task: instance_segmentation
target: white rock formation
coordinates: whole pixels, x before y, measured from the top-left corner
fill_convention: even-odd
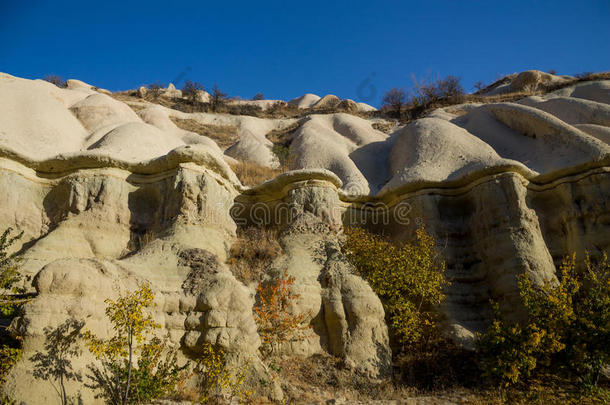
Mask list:
[[[291,100],[287,103],[293,105],[299,108],[309,108],[313,106],[321,97],[314,94],[308,93],[296,98]]]
[[[552,278],[563,255],[589,249],[594,256],[610,247],[610,231],[607,219],[610,208],[609,81],[586,82],[516,102],[443,108],[388,135],[374,129],[371,121],[349,114],[313,114],[300,121],[219,114],[185,113],[141,101],[136,113],[125,104],[74,80],[66,90],[40,80],[31,81],[0,73],[0,229],[12,226],[24,231],[21,248],[27,290],[37,294],[11,326],[24,340],[25,355],[9,375],[4,391],[27,404],[46,404],[54,400],[53,391],[32,376],[30,357],[44,345],[44,327],[55,327],[67,319],[86,322],[86,326],[101,336],[109,332],[102,301],[148,280],[156,294],[155,318],[185,358],[196,354],[204,341],[220,345],[230,352],[256,357],[260,341],[252,315],[254,292],[235,278],[224,263],[238,225],[278,225],[285,253],[274,261],[266,276],[272,278],[284,270],[297,279],[294,288],[301,295],[296,310],[305,312],[313,328],[307,340],[282,347],[286,354],[309,355],[325,351],[341,358],[345,366],[371,378],[384,377],[390,370],[390,351],[382,304],[367,284],[355,274],[339,252],[337,240],[343,226],[361,224],[400,240],[409,240],[421,223],[441,242],[452,281],[443,308],[447,315],[446,331],[467,346],[490,321],[489,298],[498,301],[507,316],[520,316],[516,276],[527,271],[537,283]],[[225,156],[269,166],[277,165],[267,133],[292,128],[289,159],[295,170],[254,188],[244,188],[226,163]],[[240,139],[223,153],[211,139],[176,127],[171,117],[207,124],[237,126]],[[300,106],[337,102],[332,96],[321,99],[307,95],[292,104]],[[92,392],[72,383],[69,392],[81,391],[85,403],[95,403]],[[82,372],[93,359],[86,353],[72,365]]]
[[[497,81],[493,84],[484,89],[478,94],[489,96],[512,92],[531,91],[535,91],[540,89],[544,86],[549,86],[567,83],[575,79],[574,77],[568,76],[559,76],[537,70],[529,70],[518,74],[516,73],[505,77]]]
[[[355,103],[353,100],[348,99],[342,100],[334,95],[327,95],[322,98],[314,94],[308,93],[287,102],[289,104],[303,109],[312,108],[316,108],[320,109],[329,108],[334,108],[340,105],[341,101],[355,104],[355,108],[357,111],[364,112],[376,111],[376,108],[362,102]],[[344,109],[349,109],[344,107]]]

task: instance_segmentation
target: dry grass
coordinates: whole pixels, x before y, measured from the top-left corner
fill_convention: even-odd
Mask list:
[[[266,134],[267,139],[268,139],[275,144],[281,144],[287,147],[292,140],[292,139],[297,129],[301,126],[302,122],[299,121],[286,127],[281,129],[277,129],[273,130]]]
[[[423,391],[401,384],[396,384],[389,380],[381,381],[372,381],[345,368],[339,358],[326,354],[316,354],[307,358],[293,357],[284,357],[275,359],[274,368],[284,390],[288,403],[324,403],[329,400],[342,398],[348,401],[363,403],[370,403],[374,401],[397,401],[401,403],[429,403],[466,403],[467,399],[479,398],[472,391],[461,387],[440,391]]]
[[[546,92],[542,90],[530,90],[528,91],[522,91],[500,94],[489,96],[482,96],[475,94],[464,95],[464,102],[475,103],[490,103],[509,102],[518,100],[527,97],[537,95],[542,95]]]
[[[282,169],[273,169],[249,162],[239,162],[230,165],[232,169],[242,183],[247,186],[255,186],[261,184],[265,181],[273,178],[285,171]]]
[[[237,141],[238,137],[238,130],[236,126],[232,125],[223,125],[203,124],[193,119],[182,119],[174,117],[169,117],[179,128],[200,134],[201,135],[208,137],[215,141],[221,149],[227,148]]]
[[[277,231],[273,229],[256,227],[252,227],[242,228],[238,229],[237,238],[231,247],[227,264],[229,264],[236,278],[246,284],[261,282],[267,268],[275,258],[281,255],[283,251],[281,245],[279,244]]]
[[[125,92],[116,92],[111,94],[112,97],[118,100],[126,103],[131,106],[130,104],[135,103],[149,102],[155,104],[170,108],[173,108],[175,101],[172,99],[166,98],[161,96],[156,98],[156,99],[149,95],[143,98],[139,97],[136,91],[127,91]]]
[[[342,397],[348,400],[364,400],[373,398],[380,399],[382,397],[371,395],[370,391],[374,390],[374,385],[363,378],[350,372],[342,367],[340,359],[327,354],[317,354],[306,358],[284,357],[276,359],[274,367],[284,389],[288,403],[323,403],[329,399]]]
[[[397,123],[394,121],[388,121],[386,122],[374,122],[372,125],[373,128],[384,133],[389,134],[394,131],[395,127],[396,129]]]
[[[274,367],[290,403],[323,403],[330,399],[344,398],[349,401],[359,401],[364,404],[374,401],[390,401],[395,400],[399,403],[454,403],[474,405],[493,405],[510,404],[523,405],[536,404],[540,405],[553,403],[562,404],[588,405],[608,403],[610,393],[606,387],[602,387],[596,392],[585,392],[570,382],[554,377],[532,381],[530,385],[503,389],[486,386],[480,380],[471,386],[452,385],[445,388],[423,389],[403,383],[388,381],[374,383],[358,376],[342,367],[340,359],[326,354],[317,354],[307,358],[284,357],[276,360]],[[441,373],[438,378],[445,378]],[[418,379],[415,374],[412,379]]]

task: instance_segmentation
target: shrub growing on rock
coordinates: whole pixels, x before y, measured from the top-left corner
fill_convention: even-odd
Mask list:
[[[596,386],[602,369],[610,360],[610,264],[605,253],[598,264],[594,265],[587,254],[584,263],[584,271],[577,272],[575,256],[565,258],[560,268],[558,283],[547,282],[540,286],[534,286],[526,274],[519,276],[519,291],[527,313],[527,320],[520,323],[503,320],[498,310],[492,325],[487,332],[479,337],[477,345],[480,366],[484,376],[490,377],[504,386],[527,381],[533,374],[552,366],[553,371],[563,371],[586,386]]]
[[[157,100],[161,95],[163,91],[164,87],[164,85],[159,82],[155,82],[155,83],[148,84],[147,87],[148,90],[146,94],[148,95],[149,94],[153,100]]]
[[[4,231],[0,237],[0,314],[7,316],[11,316],[15,311],[19,303],[13,295],[25,292],[18,285],[21,280],[21,276],[18,270],[20,259],[16,253],[8,253],[9,249],[23,236],[23,232],[17,234],[12,236],[13,232],[13,228],[9,228]]]
[[[135,403],[160,397],[170,393],[184,376],[184,372],[187,366],[177,366],[177,353],[172,350],[166,351],[166,345],[158,338],[146,339],[152,330],[159,327],[146,310],[153,305],[154,295],[148,284],[144,284],[135,292],[122,296],[117,301],[107,300],[106,314],[113,326],[115,335],[108,339],[99,339],[88,330],[83,335],[89,349],[102,363],[101,367],[89,366],[90,373],[88,377],[91,382],[85,386],[101,391],[97,394],[111,404],[122,404]],[[134,368],[134,356],[139,353],[138,366]],[[168,352],[164,358],[161,356],[164,351]]]
[[[0,315],[3,317],[10,317],[14,316],[21,302],[13,296],[24,291],[17,285],[21,280],[21,276],[18,272],[20,259],[16,253],[8,253],[9,249],[22,237],[23,232],[13,235],[13,228],[8,228],[0,236]],[[4,382],[7,374],[13,366],[22,356],[21,340],[9,335],[6,330],[0,329],[0,387]],[[0,393],[0,403],[12,403],[4,395]]]
[[[239,229],[237,232],[237,237],[230,249],[230,255],[228,262],[234,275],[239,280],[246,284],[253,282],[259,283],[263,278],[266,270],[273,260],[282,253],[282,248],[278,240],[277,230],[269,228],[254,226]]]
[[[306,337],[305,332],[311,326],[304,324],[309,313],[295,313],[293,307],[299,295],[294,293],[291,288],[294,283],[295,279],[284,274],[274,280],[259,283],[257,290],[257,302],[254,308],[254,316],[262,342],[261,352],[265,355],[269,355],[283,344],[292,341],[302,340]]]
[[[442,101],[451,104],[460,102],[464,95],[464,91],[460,83],[460,78],[451,75],[442,79],[430,81],[417,82],[414,78],[414,94],[412,98],[412,104],[415,106],[425,106]]]
[[[227,94],[221,91],[219,87],[215,84],[212,90],[211,96],[210,103],[212,110],[212,111],[216,112],[219,108],[225,104],[227,98]]]
[[[438,259],[433,238],[422,227],[416,231],[416,240],[411,243],[396,245],[380,236],[371,233],[361,228],[347,228],[346,239],[343,245],[343,251],[362,277],[367,280],[373,289],[380,297],[385,308],[391,330],[399,342],[406,346],[415,345],[437,334],[437,322],[440,318],[436,308],[444,298],[443,288],[447,283],[445,276],[445,264]]]
[[[193,104],[199,101],[199,92],[204,90],[204,86],[198,82],[194,82],[187,80],[183,86],[181,90],[182,90],[182,96],[189,100]]]
[[[246,376],[250,367],[250,362],[247,362],[240,367],[232,369],[228,364],[226,354],[223,349],[206,342],[203,346],[203,351],[195,371],[200,377],[201,403],[233,403],[232,401],[236,400],[240,403],[244,403],[252,396],[253,392],[246,388],[245,381]]]
[[[5,380],[7,374],[16,362],[21,359],[22,355],[22,349],[20,343],[4,336],[0,336],[0,386],[4,384]],[[2,403],[2,395],[0,392],[0,403]]]
[[[392,111],[396,117],[400,119],[402,110],[406,104],[407,100],[407,96],[406,92],[402,89],[392,88],[384,94],[382,101],[385,107]]]
[[[60,76],[52,74],[51,74],[44,76],[43,80],[44,80],[55,85],[60,88],[64,88],[68,86],[65,80]]]

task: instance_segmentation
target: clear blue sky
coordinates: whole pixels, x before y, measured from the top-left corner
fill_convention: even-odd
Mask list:
[[[174,81],[178,88],[187,79],[201,82],[210,89],[215,82],[230,95],[248,98],[260,90],[268,98],[290,99],[309,91],[321,95],[330,93],[378,105],[383,92],[393,86],[410,86],[412,75],[440,77],[451,74],[461,77],[464,87],[470,90],[475,81],[491,82],[501,75],[529,69],[554,70],[561,74],[610,69],[610,0],[548,1],[523,0],[487,1],[450,0],[446,1],[215,1],[81,1],[0,0],[0,71],[27,78],[38,78],[50,73],[81,80],[112,90],[135,88],[142,84]]]

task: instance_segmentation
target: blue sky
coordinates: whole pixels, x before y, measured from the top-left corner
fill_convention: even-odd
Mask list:
[[[491,82],[501,75],[529,69],[556,70],[560,75],[610,69],[610,0],[574,1],[492,1],[299,1],[129,1],[0,0],[0,71],[27,78],[38,78],[51,73],[68,78],[76,78],[110,90],[130,89],[151,82],[175,82],[178,88],[187,79],[198,81],[210,89],[216,82],[228,95],[248,98],[260,91],[268,98],[290,99],[309,91],[321,95],[330,93],[378,105],[384,91],[391,87],[410,87],[413,77],[441,77],[451,74],[461,77],[464,87],[470,90],[475,81]]]

